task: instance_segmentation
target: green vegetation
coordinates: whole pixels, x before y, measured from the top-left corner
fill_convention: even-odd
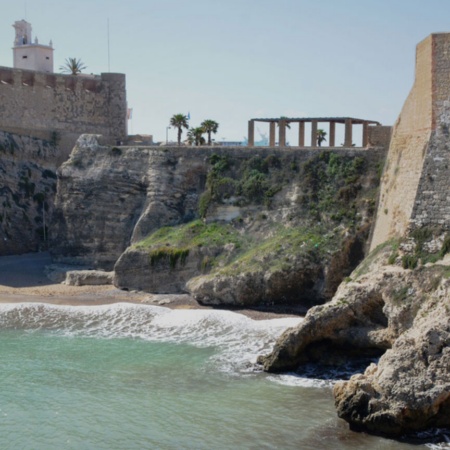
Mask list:
[[[421,227],[413,230],[409,235],[409,237],[401,241],[399,240],[394,244],[392,246],[392,252],[388,259],[388,264],[394,264],[399,256],[399,250],[400,242],[407,243],[411,237],[414,241],[414,251],[404,254],[401,258],[401,264],[404,269],[414,269],[418,267],[419,262],[423,265],[430,263],[435,263],[444,257],[450,250],[450,234],[448,233],[445,237],[440,250],[436,252],[431,252],[425,249],[425,244],[441,234],[442,230],[437,228]]]
[[[357,278],[365,274],[369,271],[370,267],[374,261],[390,247],[391,249],[398,248],[399,243],[399,239],[393,239],[383,243],[379,245],[367,255],[360,265],[355,269],[354,274],[354,278]]]
[[[184,265],[187,257],[189,254],[189,249],[185,248],[180,249],[171,247],[160,247],[150,251],[149,255],[150,261],[151,266],[155,266],[160,260],[168,259],[170,268],[174,269],[176,266],[179,260],[181,265]]]
[[[83,62],[79,59],[75,58],[70,58],[70,57],[65,60],[64,64],[60,66],[60,71],[61,69],[62,73],[67,73],[73,75],[77,75],[87,68]]]
[[[332,152],[322,152],[304,164],[302,186],[304,194],[301,200],[304,206],[310,210],[317,220],[326,220],[330,219],[335,222],[344,223],[348,226],[355,224],[359,204],[357,202],[358,194],[361,189],[360,178],[365,170],[365,160],[361,157],[351,157]]]
[[[408,286],[403,286],[397,289],[396,289],[391,292],[392,299],[394,304],[398,304],[406,300],[408,296],[409,288]]]
[[[183,128],[188,129],[188,118],[186,115],[182,114],[174,114],[170,120],[170,125],[176,128],[177,128],[177,138],[179,147],[181,145],[181,141],[182,131]]]
[[[320,148],[322,143],[322,142],[326,141],[326,139],[327,133],[322,129],[318,129],[317,132],[317,143]]]
[[[134,247],[140,249],[148,249],[160,246],[171,246],[180,248],[183,247],[190,249],[196,247],[219,247],[228,243],[232,243],[237,246],[243,245],[246,240],[230,225],[215,223],[206,224],[199,220],[197,220],[187,224],[173,227],[164,227],[160,229],[135,245]]]
[[[231,225],[227,225],[216,223],[206,224],[199,220],[183,225],[172,227],[165,227],[160,229],[134,246],[137,249],[145,250],[149,252],[150,262],[152,266],[164,259],[168,260],[171,268],[175,268],[178,262],[184,264],[189,253],[192,249],[204,247],[209,249],[220,248],[227,244],[232,244],[234,249],[239,251],[249,245],[251,239],[241,236]],[[205,257],[202,266],[202,270],[212,266],[217,262],[213,257]]]
[[[450,252],[450,235],[448,232],[444,239],[441,249],[439,253],[440,258],[443,258],[446,254]]]
[[[418,259],[417,255],[403,255],[402,258],[402,267],[405,269],[414,269],[416,268],[418,263]]]
[[[204,137],[203,139],[203,133],[204,135],[205,131],[201,126],[199,127],[190,128],[187,134],[187,138],[189,145],[194,145],[199,146],[204,145],[205,141]]]
[[[334,233],[324,233],[324,230],[318,227],[314,228],[304,227],[288,228],[279,225],[271,237],[256,243],[247,250],[238,255],[231,263],[224,267],[219,269],[216,273],[231,275],[239,274],[244,271],[271,270],[269,271],[284,270],[289,270],[293,258],[297,258],[303,256],[307,258],[311,261],[319,262],[327,255],[337,250],[338,246],[338,241]]]
[[[234,204],[241,206],[252,204],[270,206],[273,196],[282,189],[283,185],[287,183],[287,178],[283,170],[283,166],[279,158],[274,155],[270,155],[265,158],[255,156],[236,165],[227,155],[212,154],[209,159],[211,167],[207,177],[206,189],[200,199],[199,206],[199,216],[205,218],[209,205],[213,202],[220,204],[234,196]]]
[[[203,130],[204,133],[207,133],[208,137],[208,145],[212,145],[211,134],[212,133],[216,134],[218,130],[219,126],[219,124],[213,120],[207,119],[202,122],[200,126]]]
[[[134,248],[147,251],[152,266],[163,260],[168,261],[171,268],[175,268],[178,263],[184,264],[188,256],[193,249],[203,247],[213,252],[203,256],[201,264],[201,272],[213,269],[214,273],[229,274],[235,274],[244,271],[267,270],[288,270],[294,258],[303,256],[311,261],[318,262],[338,249],[339,240],[333,232],[327,234],[323,228],[300,227],[290,228],[279,225],[272,230],[271,236],[265,239],[258,240],[242,235],[230,225],[216,223],[206,224],[198,220],[184,225],[172,227],[163,227],[145,239],[134,245]],[[216,250],[228,244],[231,244],[231,252],[222,252],[215,257],[210,255]]]

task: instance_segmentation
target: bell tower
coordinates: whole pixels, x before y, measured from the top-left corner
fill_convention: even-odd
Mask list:
[[[13,26],[15,29],[15,37],[13,49],[13,67],[19,69],[23,69],[51,73],[53,73],[53,48],[51,40],[49,45],[40,45],[36,36],[33,43],[32,36],[32,29],[31,24],[24,20],[14,22]]]

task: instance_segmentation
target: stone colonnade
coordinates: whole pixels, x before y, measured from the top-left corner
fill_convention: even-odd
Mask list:
[[[362,143],[362,147],[368,146],[368,129],[369,125],[380,125],[380,123],[375,121],[346,117],[326,118],[288,118],[282,117],[274,119],[251,119],[248,123],[248,146],[252,148],[255,144],[254,137],[255,122],[267,122],[270,124],[269,141],[269,146],[273,148],[276,144],[276,129],[278,124],[278,144],[281,148],[286,146],[286,125],[293,123],[299,123],[298,134],[298,147],[305,147],[305,123],[311,123],[311,147],[318,147],[317,138],[318,124],[324,122],[329,124],[328,143],[328,147],[335,147],[336,123],[345,124],[345,132],[344,147],[353,147],[353,125],[362,125],[363,129]]]

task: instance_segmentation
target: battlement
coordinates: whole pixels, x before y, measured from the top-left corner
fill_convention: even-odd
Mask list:
[[[43,138],[50,135],[58,137],[62,160],[66,159],[80,134],[86,133],[103,135],[112,142],[125,139],[127,132],[126,78],[124,74],[112,73],[103,73],[99,75],[68,75],[42,72],[4,67],[0,67],[0,130]]]

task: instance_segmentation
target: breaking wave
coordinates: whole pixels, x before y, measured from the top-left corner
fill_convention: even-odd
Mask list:
[[[182,343],[205,348],[213,348],[217,350],[211,358],[211,363],[215,369],[232,373],[254,372],[257,355],[269,352],[277,339],[287,328],[295,326],[303,320],[302,318],[286,318],[256,321],[237,313],[220,310],[173,310],[160,306],[119,303],[111,305],[91,306],[64,306],[39,303],[24,303],[20,304],[0,304],[0,330],[22,330],[26,332],[42,331],[63,336],[91,337],[96,338],[123,338],[140,339],[156,342]]]

